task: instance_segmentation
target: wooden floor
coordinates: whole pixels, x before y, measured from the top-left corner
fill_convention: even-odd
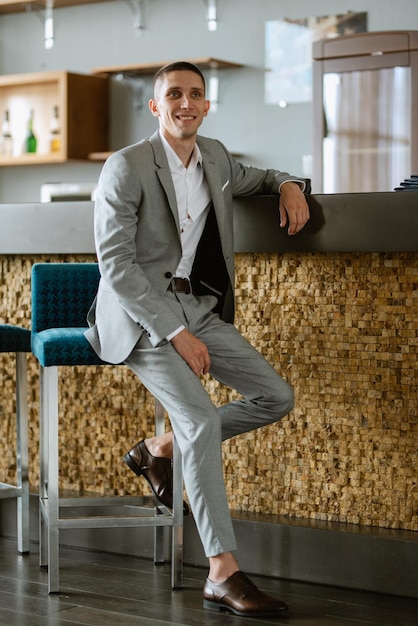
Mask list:
[[[122,626],[198,626],[253,626],[257,624],[304,626],[351,626],[360,625],[389,626],[418,626],[418,600],[293,582],[262,577],[252,577],[261,589],[286,601],[291,609],[288,616],[277,620],[241,618],[228,613],[204,610],[202,606],[202,587],[207,570],[186,566],[183,590],[171,591],[169,565],[154,566],[152,562],[138,558],[62,548],[60,561],[61,593],[48,595],[47,590],[46,572],[39,569],[37,544],[33,544],[31,554],[23,556],[16,554],[16,541],[0,537],[0,625],[15,626],[56,626],[61,625]]]

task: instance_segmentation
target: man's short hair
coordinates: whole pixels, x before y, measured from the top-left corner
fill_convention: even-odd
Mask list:
[[[162,80],[168,74],[172,72],[179,71],[190,71],[196,73],[201,79],[205,88],[206,88],[205,79],[202,73],[199,68],[195,65],[189,62],[185,61],[175,61],[167,64],[162,67],[155,73],[154,78],[154,88],[158,80]]]

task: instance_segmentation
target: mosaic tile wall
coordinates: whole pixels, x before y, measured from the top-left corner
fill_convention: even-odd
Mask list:
[[[333,254],[237,254],[237,327],[266,357],[294,387],[296,399],[295,410],[281,422],[224,443],[225,478],[232,509],[394,528],[418,530],[418,368],[416,355],[418,339],[418,255],[409,253]],[[63,368],[61,372],[61,487],[104,494],[147,493],[146,487],[122,464],[122,456],[134,442],[153,433],[153,400],[125,367]],[[0,322],[16,322],[30,328],[30,269],[34,261],[93,261],[93,256],[42,258],[0,257]],[[14,438],[14,359],[8,355],[0,355],[0,418],[1,422],[0,477],[15,477]],[[38,412],[37,363],[29,356],[31,486],[37,489]],[[234,398],[234,394],[208,378],[204,382],[217,405]]]

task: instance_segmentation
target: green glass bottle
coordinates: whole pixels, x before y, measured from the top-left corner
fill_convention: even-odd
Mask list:
[[[27,134],[25,142],[26,152],[29,153],[36,153],[37,149],[37,139],[34,133],[33,128],[34,114],[33,109],[30,112],[29,120],[28,121]]]

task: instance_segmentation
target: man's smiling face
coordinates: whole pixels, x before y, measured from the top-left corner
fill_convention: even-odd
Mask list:
[[[166,74],[156,82],[154,96],[149,104],[151,112],[154,116],[159,118],[160,130],[168,140],[190,139],[196,137],[198,129],[208,112],[210,104],[205,98],[205,88],[201,78],[196,72],[185,70],[178,70]]]

